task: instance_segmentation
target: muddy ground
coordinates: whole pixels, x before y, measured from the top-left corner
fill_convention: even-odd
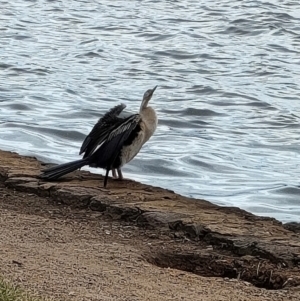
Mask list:
[[[239,209],[219,207],[202,200],[194,200],[182,197],[172,192],[130,181],[109,183],[108,189],[101,188],[101,176],[83,172],[77,172],[60,181],[49,183],[41,181],[36,177],[44,166],[37,160],[6,152],[0,152],[0,275],[32,293],[58,300],[300,300],[300,234],[286,229],[277,220],[258,217]]]

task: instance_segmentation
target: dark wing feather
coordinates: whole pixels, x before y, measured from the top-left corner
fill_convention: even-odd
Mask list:
[[[90,162],[90,166],[100,167],[102,168],[111,169],[112,166],[117,156],[120,152],[124,144],[124,143],[132,132],[137,126],[141,119],[139,114],[135,114],[127,118],[117,127],[111,132],[106,140],[94,153],[91,157]]]
[[[84,140],[80,150],[80,154],[85,153],[83,158],[85,158],[94,152],[98,145],[100,145],[106,139],[113,129],[121,123],[125,119],[117,117],[123,111],[126,106],[123,104],[121,104],[116,106],[111,109],[101,118],[99,120],[95,125],[91,131]]]

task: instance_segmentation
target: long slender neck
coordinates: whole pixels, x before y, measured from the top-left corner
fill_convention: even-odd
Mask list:
[[[147,108],[148,101],[144,99],[143,98],[140,108],[140,112],[141,114],[143,110]]]
[[[142,127],[144,131],[145,135],[143,144],[144,143],[152,136],[156,129],[157,125],[158,122],[157,117],[155,110],[151,107],[145,107],[140,113],[142,121]]]

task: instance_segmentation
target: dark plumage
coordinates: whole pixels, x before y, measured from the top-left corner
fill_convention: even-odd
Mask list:
[[[125,119],[118,117],[125,107],[124,103],[116,106],[111,109],[96,123],[91,131],[85,139],[82,145],[79,154],[80,155],[84,153],[83,159],[84,158],[88,157],[97,147],[99,145],[107,138],[111,130],[120,124]]]
[[[39,178],[50,180],[55,180],[62,176],[86,165],[93,167],[106,169],[106,173],[104,181],[104,187],[106,186],[109,172],[111,169],[116,178],[115,168],[118,172],[119,179],[123,179],[121,167],[125,164],[132,160],[139,151],[144,143],[151,137],[155,130],[157,125],[157,118],[155,112],[151,107],[146,107],[156,88],[147,90],[144,95],[139,114],[135,114],[125,118],[118,117],[126,106],[122,104],[116,106],[104,115],[95,125],[90,133],[84,140],[80,150],[80,154],[85,153],[82,159],[52,167],[43,171]]]

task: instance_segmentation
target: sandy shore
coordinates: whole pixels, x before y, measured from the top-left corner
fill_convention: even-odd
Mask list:
[[[0,151],[0,274],[29,291],[56,300],[300,300],[300,234],[287,229],[275,219],[258,217],[237,208],[220,207],[205,201],[186,198],[169,191],[127,180],[123,182],[110,180],[107,189],[102,189],[102,177],[86,172],[76,172],[59,181],[50,183],[41,181],[36,177],[44,165],[35,159]]]

